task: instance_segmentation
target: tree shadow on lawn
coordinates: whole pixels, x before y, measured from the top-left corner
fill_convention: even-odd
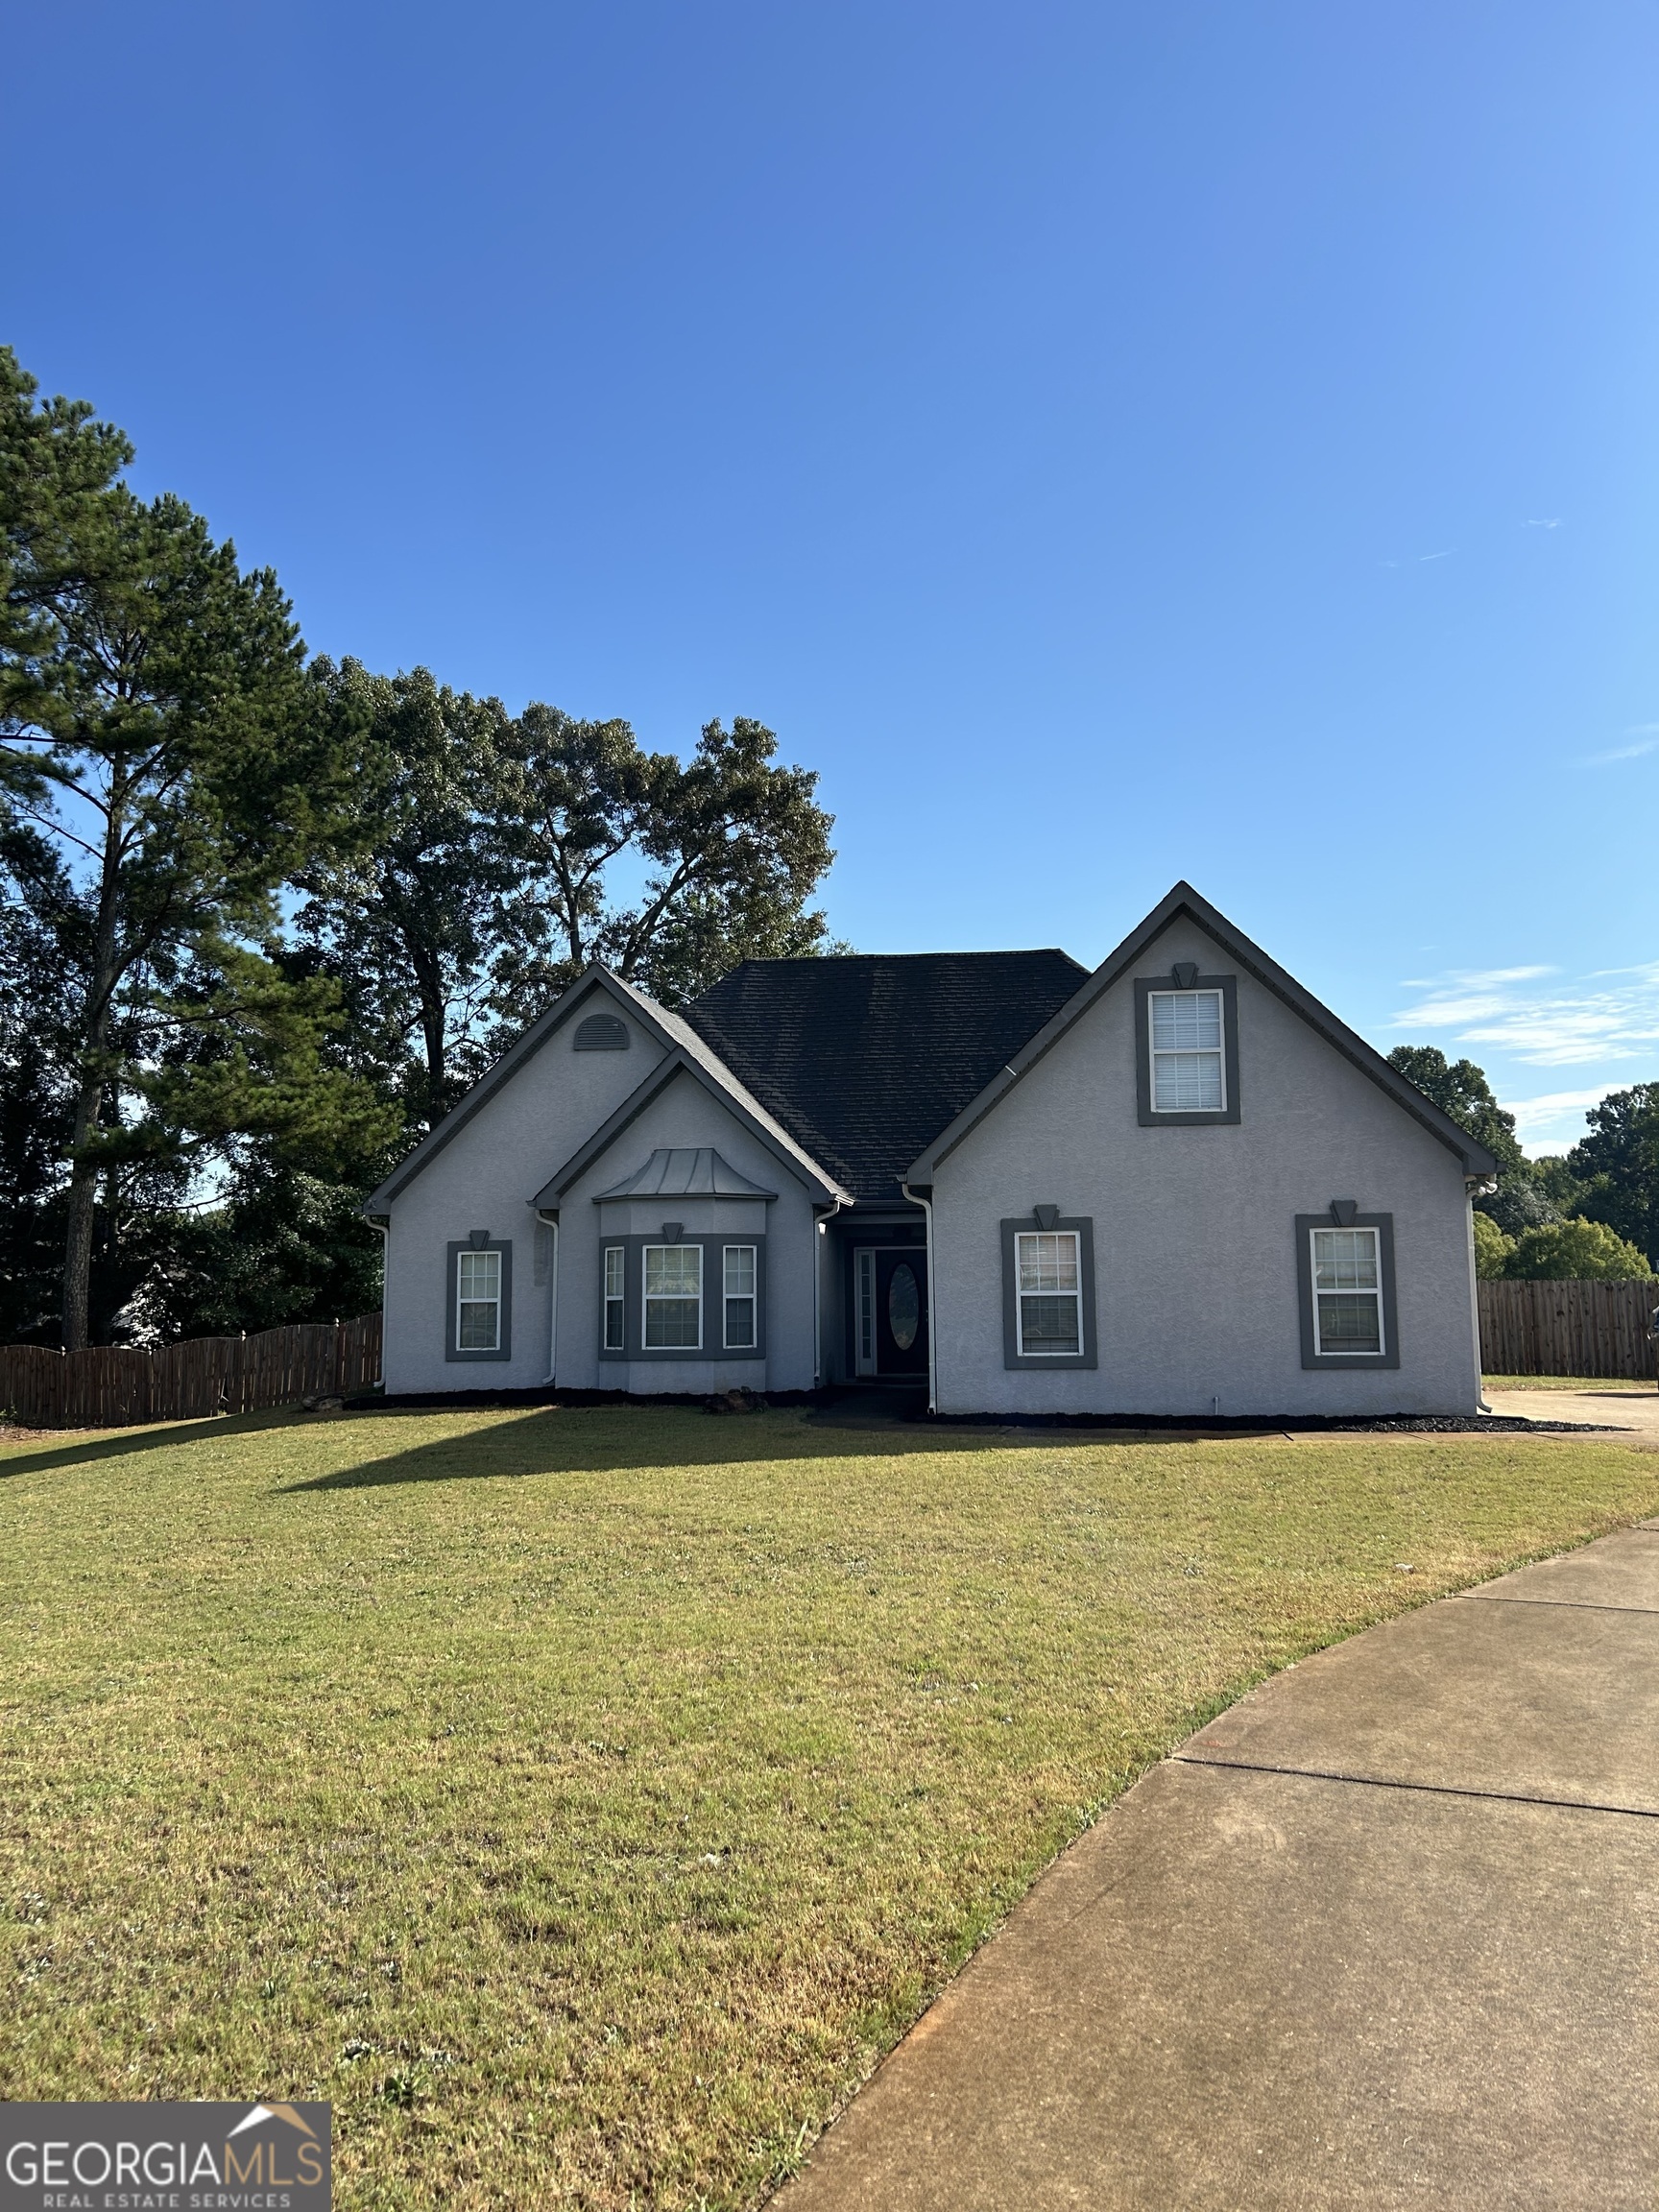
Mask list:
[[[1087,1430],[1026,1426],[910,1423],[873,1419],[866,1428],[790,1411],[715,1417],[698,1407],[628,1405],[597,1407],[540,1407],[279,1487],[284,1494],[439,1480],[465,1480],[784,1459],[902,1457],[999,1449],[1059,1451],[1127,1445],[1188,1443],[1217,1432],[1201,1429],[1104,1427]],[[429,1421],[459,1410],[389,1407],[344,1418],[287,1407],[109,1432],[82,1432],[61,1444],[0,1456],[0,1480],[29,1473],[68,1469],[196,1443],[329,1427],[347,1441],[362,1421]]]
[[[469,1480],[786,1460],[885,1458],[984,1451],[988,1447],[1056,1450],[1152,1440],[1142,1432],[1078,1434],[1027,1429],[937,1429],[922,1425],[874,1424],[867,1431],[822,1425],[790,1413],[714,1417],[695,1408],[604,1407],[600,1408],[535,1408],[512,1420],[418,1444],[399,1452],[281,1486],[285,1494],[449,1480]],[[1156,1441],[1190,1440],[1160,1434]]]
[[[318,1416],[302,1415],[297,1408],[287,1407],[229,1416],[223,1415],[111,1432],[74,1431],[73,1441],[0,1456],[0,1480],[25,1473],[61,1469],[145,1453],[158,1449],[274,1430],[321,1426]]]

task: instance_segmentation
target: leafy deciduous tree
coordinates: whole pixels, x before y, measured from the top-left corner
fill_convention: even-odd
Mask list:
[[[1467,1058],[1450,1063],[1439,1047],[1401,1045],[1388,1054],[1389,1063],[1491,1152],[1498,1166],[1497,1190],[1476,1201],[1478,1210],[1487,1213],[1508,1236],[1554,1217],[1556,1212],[1516,1139],[1514,1117],[1500,1105],[1481,1068]]]
[[[1626,1280],[1647,1278],[1650,1272],[1645,1255],[1602,1222],[1576,1217],[1527,1229],[1516,1240],[1504,1271],[1511,1278],[1541,1280]]]
[[[1591,1132],[1568,1154],[1566,1166],[1580,1182],[1579,1206],[1584,1214],[1605,1222],[1623,1238],[1642,1249],[1654,1268],[1659,1269],[1659,1083],[1646,1083],[1610,1094],[1586,1114]]]

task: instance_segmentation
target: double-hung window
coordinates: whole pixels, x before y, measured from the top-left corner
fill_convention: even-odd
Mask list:
[[[604,1349],[618,1352],[625,1350],[625,1301],[626,1247],[618,1245],[605,1247],[604,1260]]]
[[[698,1349],[702,1342],[702,1248],[700,1244],[647,1245],[643,1248],[644,1304],[644,1345],[646,1349]]]
[[[465,1352],[495,1352],[501,1343],[501,1254],[499,1250],[463,1250],[456,1255],[456,1349]]]
[[[726,1245],[723,1254],[724,1292],[724,1344],[727,1349],[753,1349],[757,1340],[757,1248],[753,1245]]]
[[[1312,1228],[1311,1237],[1314,1350],[1319,1356],[1384,1356],[1386,1352],[1379,1234],[1375,1227]]]
[[[1016,1236],[1018,1353],[1022,1357],[1078,1356],[1083,1347],[1082,1294],[1079,1238],[1076,1231],[1048,1232],[1022,1232]]]
[[[1224,1113],[1227,1107],[1225,1066],[1223,994],[1218,988],[1148,992],[1148,1017],[1150,1032],[1151,1102],[1154,1113]]]

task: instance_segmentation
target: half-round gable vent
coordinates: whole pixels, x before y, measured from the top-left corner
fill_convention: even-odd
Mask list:
[[[574,1050],[619,1050],[629,1048],[630,1039],[627,1024],[614,1014],[597,1013],[581,1020],[576,1029],[573,1044]]]

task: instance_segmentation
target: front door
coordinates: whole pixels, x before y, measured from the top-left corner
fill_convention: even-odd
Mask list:
[[[854,1253],[854,1345],[856,1372],[861,1376],[906,1377],[925,1375],[927,1368],[927,1289],[926,1253],[921,1247],[857,1247]]]

